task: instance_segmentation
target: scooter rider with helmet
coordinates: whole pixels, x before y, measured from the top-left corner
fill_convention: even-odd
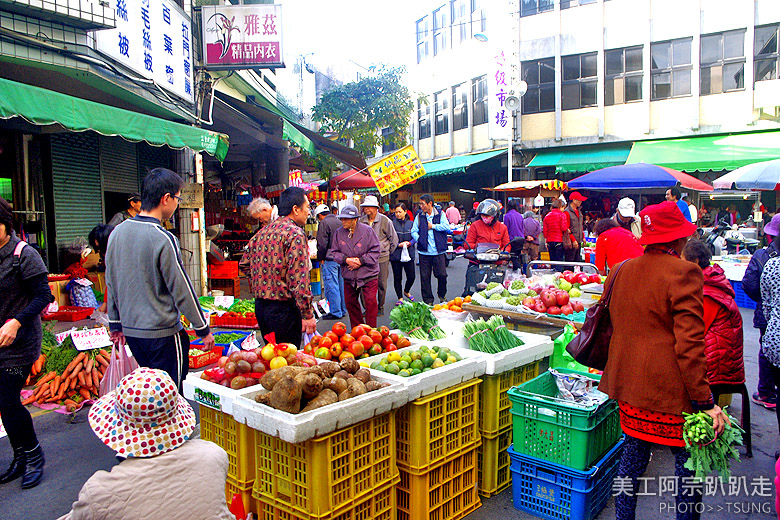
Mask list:
[[[509,244],[509,235],[506,225],[498,220],[500,205],[496,200],[488,198],[482,201],[478,206],[476,210],[476,216],[468,231],[466,239],[466,247],[470,250],[476,250],[479,244],[498,244],[500,251],[505,251]],[[467,292],[469,276],[469,271],[475,271],[480,264],[476,261],[469,258],[469,265],[466,276],[466,287],[463,293]]]

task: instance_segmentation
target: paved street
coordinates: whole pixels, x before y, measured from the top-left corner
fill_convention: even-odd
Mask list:
[[[31,407],[35,417],[35,427],[47,458],[46,474],[42,483],[32,490],[20,491],[19,481],[0,486],[1,519],[7,520],[51,519],[66,513],[85,480],[97,470],[108,469],[116,463],[113,451],[102,445],[92,433],[87,423],[85,411],[81,411],[71,423],[69,416],[56,413],[47,413]],[[774,518],[774,492],[770,486],[764,489],[755,485],[760,477],[773,479],[774,452],[779,447],[775,414],[755,405],[751,405],[754,457],[734,465],[734,475],[745,478],[745,484],[738,494],[729,494],[728,485],[724,493],[704,498],[706,511],[703,518],[726,519]],[[646,476],[651,477],[647,492],[657,495],[640,497],[637,519],[675,518],[670,509],[674,504],[673,497],[668,494],[658,497],[658,476],[673,476],[673,460],[668,450],[659,449],[653,452],[653,459]],[[534,517],[513,508],[511,489],[489,499],[483,499],[482,507],[467,517],[468,520],[527,519]],[[756,358],[758,334],[752,327],[752,311],[742,311],[745,324],[745,364],[750,392],[755,389],[757,374]],[[448,298],[458,296],[462,290],[465,271],[465,261],[460,259],[453,262],[448,269]],[[0,438],[0,466],[6,468],[12,455],[8,440]],[[614,502],[611,498],[606,509],[599,515],[600,519],[614,518]],[[394,295],[390,277],[386,310],[391,309]],[[737,396],[731,414],[739,418],[742,404]],[[749,493],[768,492],[769,496],[746,496],[745,489]],[[379,318],[380,324],[388,324],[390,318],[386,315]],[[419,281],[412,293],[419,300]],[[754,512],[740,512],[752,506]],[[244,297],[248,294],[244,285]]]

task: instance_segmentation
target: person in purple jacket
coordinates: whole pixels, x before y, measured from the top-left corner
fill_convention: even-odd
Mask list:
[[[542,230],[542,224],[536,219],[533,211],[527,211],[524,215],[523,223],[525,239],[523,251],[528,257],[529,261],[539,260],[539,236]]]
[[[519,257],[523,247],[524,233],[523,216],[518,210],[520,205],[516,199],[510,199],[507,204],[508,210],[503,220],[508,232],[511,248],[511,252],[516,254],[512,258],[513,269],[521,269],[522,263]]]
[[[380,245],[378,237],[371,227],[358,221],[360,213],[354,205],[346,205],[339,214],[343,228],[336,230],[330,253],[334,261],[341,265],[341,271],[344,282],[344,297],[352,328],[363,323],[375,328],[377,326],[378,302],[377,294],[378,288]],[[361,307],[361,292],[365,306],[365,314]]]

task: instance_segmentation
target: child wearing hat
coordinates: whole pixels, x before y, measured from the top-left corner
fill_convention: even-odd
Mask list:
[[[142,518],[190,519],[203,518],[229,520],[234,518],[228,510],[224,493],[228,464],[227,453],[214,443],[198,439],[190,439],[196,423],[194,411],[185,398],[179,395],[175,384],[165,371],[141,367],[123,378],[115,390],[96,401],[89,411],[89,424],[99,439],[124,459],[109,471],[98,471],[86,481],[71,511],[58,520]]]

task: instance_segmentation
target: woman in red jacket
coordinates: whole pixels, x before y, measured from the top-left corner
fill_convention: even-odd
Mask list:
[[[551,261],[564,261],[563,238],[563,234],[569,232],[569,221],[568,216],[560,209],[564,206],[564,202],[560,199],[555,199],[552,204],[552,210],[544,217],[543,224],[543,233]]]
[[[737,385],[745,382],[745,375],[743,355],[743,335],[741,314],[734,298],[736,293],[719,265],[710,266],[711,251],[702,241],[691,240],[683,250],[683,258],[700,266],[703,270],[704,282],[703,290],[704,298],[705,352],[707,363],[707,374],[710,386],[723,385]]]
[[[594,232],[598,237],[595,249],[595,264],[602,275],[606,275],[608,269],[612,269],[613,266],[629,258],[635,258],[642,255],[644,250],[633,233],[626,229],[621,227],[612,219],[605,218],[598,221],[594,228]]]

